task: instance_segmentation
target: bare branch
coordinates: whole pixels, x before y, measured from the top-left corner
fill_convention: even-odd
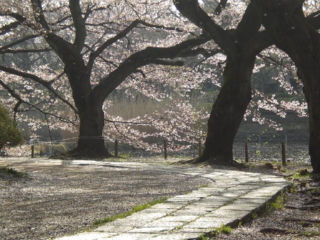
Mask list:
[[[19,21],[15,21],[0,28],[0,35],[3,35],[18,27],[20,24],[20,22]]]
[[[194,47],[202,44],[208,41],[209,37],[206,35],[202,35],[199,37],[194,39],[190,39],[183,42],[172,47],[164,48],[149,47],[133,54],[123,62],[119,66],[119,67],[112,72],[107,76],[101,80],[99,84],[93,89],[93,93],[97,96],[100,101],[102,101],[120,84],[131,74],[135,72],[138,68],[152,63],[161,59],[173,59],[177,58],[181,54],[188,49],[192,49]]]
[[[69,6],[74,24],[74,25],[76,32],[75,41],[74,39],[74,44],[78,49],[81,52],[82,47],[83,48],[86,36],[86,32],[85,23],[84,19],[83,19],[81,10],[79,0],[69,0]]]
[[[12,68],[7,67],[0,65],[0,70],[5,72],[11,74],[22,77],[30,79],[42,85],[43,86],[56,97],[66,104],[77,114],[78,112],[74,106],[68,101],[59,95],[52,87],[50,82],[46,81],[39,77],[35,75],[17,70]]]
[[[48,52],[53,50],[50,48],[45,48],[43,49],[12,49],[0,50],[0,54],[9,53],[13,54],[20,53],[31,53]]]
[[[319,29],[320,27],[320,11],[318,11],[312,14],[307,17],[307,21],[312,25],[313,25],[314,28]]]
[[[222,27],[215,23],[215,21],[209,17],[207,13],[201,9],[199,5],[198,0],[174,0],[175,5],[180,12],[192,22],[206,32],[210,34],[211,37],[226,53],[235,52],[236,46],[233,40],[232,36],[229,31],[225,31]]]
[[[120,39],[126,36],[131,30],[139,25],[143,25],[147,27],[155,28],[165,30],[172,30],[180,32],[182,32],[184,31],[180,29],[175,27],[168,27],[160,25],[152,24],[146,22],[141,20],[134,20],[130,25],[120,32],[115,36],[109,39],[105,42],[95,51],[90,54],[89,61],[87,65],[88,67],[88,69],[92,69],[93,64],[97,56],[98,56],[108,47],[119,40]]]
[[[90,69],[91,70],[95,60],[97,56],[99,56],[106,48],[114,43],[125,36],[127,34],[135,27],[139,24],[139,22],[141,21],[137,20],[133,22],[127,27],[115,36],[114,37],[109,39],[105,42],[95,51],[90,54],[89,60],[87,65],[88,69]]]
[[[4,50],[24,42],[28,40],[36,38],[42,35],[38,34],[35,34],[37,35],[32,35],[26,36],[18,40],[16,40],[1,47],[0,46],[0,51]]]
[[[24,100],[20,97],[18,93],[17,93],[11,88],[1,80],[0,79],[0,84],[3,88],[7,90],[10,95],[18,101],[14,108],[14,113],[15,111],[14,117],[16,120],[16,114],[19,110],[18,109],[21,104],[25,104],[30,106],[35,109],[41,113],[45,115],[49,115],[54,117],[60,120],[61,121],[75,125],[76,125],[74,122],[64,118],[55,114],[44,111],[34,104],[31,103]]]
[[[175,61],[169,60],[159,59],[155,59],[149,62],[152,64],[162,65],[173,66],[183,66],[184,64],[184,62],[182,61]]]
[[[43,13],[42,4],[41,5],[41,0],[31,0],[32,4],[33,11],[34,15],[34,17],[39,24],[40,22],[40,24],[44,29],[49,30],[50,30],[50,28],[47,22]]]

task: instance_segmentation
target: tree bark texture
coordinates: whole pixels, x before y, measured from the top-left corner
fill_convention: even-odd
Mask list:
[[[88,103],[84,109],[79,113],[80,119],[80,125],[79,132],[78,145],[76,149],[76,153],[82,156],[99,157],[110,157],[111,155],[105,146],[103,135],[104,121],[104,114],[102,110],[102,105],[92,103]]]
[[[255,56],[251,57],[245,57],[239,56],[235,58],[228,57],[226,66],[223,77],[224,81],[218,97],[213,105],[208,124],[207,139],[206,137],[205,148],[203,154],[198,161],[207,161],[214,164],[232,165],[233,159],[233,154],[232,150],[233,146],[233,142],[248,105],[251,99],[251,75],[254,64]]]
[[[203,154],[197,161],[203,162],[204,161],[214,164],[233,165],[233,155],[232,151],[234,139],[251,98],[251,77],[256,55],[270,44],[269,38],[264,33],[259,31],[261,24],[261,16],[258,12],[254,4],[249,4],[243,17],[236,29],[229,30],[225,30],[214,21],[200,6],[198,0],[174,0],[175,5],[180,12],[191,21],[210,35],[211,39],[215,41],[227,56],[227,64],[224,71],[222,88],[213,106],[208,123],[207,137]]]
[[[302,81],[304,86],[304,92],[306,100],[308,104],[309,122],[309,152],[313,169],[315,173],[320,173],[320,36],[316,29],[312,26],[308,20],[304,15],[302,8],[303,1],[297,0],[271,0],[267,1],[259,0],[255,0],[259,5],[264,16],[263,23],[269,33],[274,39],[277,46],[288,54],[295,63],[298,70],[298,74]]]

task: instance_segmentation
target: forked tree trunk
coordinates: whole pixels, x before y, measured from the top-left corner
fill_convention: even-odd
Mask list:
[[[318,49],[318,54],[311,55],[307,58],[303,57],[298,65],[299,74],[304,84],[304,93],[308,104],[309,126],[309,152],[311,163],[314,173],[320,173],[320,41],[317,41]]]
[[[297,42],[293,41],[295,45],[290,45],[290,50],[289,54],[293,59],[298,69],[298,74],[302,81],[304,85],[304,94],[308,105],[309,125],[309,152],[311,163],[314,173],[320,173],[320,35],[316,31],[312,29],[308,29],[309,25],[305,24],[305,30],[309,30],[307,35],[302,34],[303,44],[301,44],[301,38]]]
[[[317,88],[313,89],[310,95],[308,100],[309,116],[309,154],[311,159],[311,163],[314,173],[320,174],[320,87],[318,86]],[[320,75],[317,76],[318,81],[317,85],[319,85],[320,83]],[[320,63],[318,69],[320,70]]]
[[[320,173],[320,36],[316,29],[313,28],[307,20],[303,12],[303,1],[297,0],[271,0],[267,1],[261,0],[255,0],[261,8],[261,10],[264,14],[264,24],[267,30],[273,37],[277,46],[287,53],[295,63],[298,70],[298,74],[302,81],[304,86],[304,93],[308,104],[309,122],[309,152],[314,173]]]
[[[251,99],[251,75],[255,59],[255,55],[250,57],[245,54],[240,54],[235,57],[228,57],[226,67],[223,76],[223,84],[219,94],[213,106],[208,123],[208,127],[207,136],[205,144],[205,149],[202,156],[199,159],[200,162],[206,161],[213,164],[232,165],[233,161],[233,151],[232,153],[233,142],[248,105]]]

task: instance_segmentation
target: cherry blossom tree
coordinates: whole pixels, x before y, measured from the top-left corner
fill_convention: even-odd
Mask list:
[[[41,76],[40,71],[25,70],[9,64],[1,64],[0,70],[7,75],[23,78],[23,81],[33,81],[28,85],[37,84],[50,93],[49,99],[57,100],[68,106],[79,119],[79,133],[78,146],[74,153],[89,156],[109,156],[102,137],[105,118],[103,110],[103,104],[112,91],[133,74],[141,72],[140,68],[147,65],[181,65],[182,61],[177,61],[176,57],[199,54],[194,48],[208,40],[207,35],[190,36],[190,29],[181,29],[177,26],[170,26],[170,21],[175,17],[170,6],[170,1],[164,1],[160,3],[156,1],[101,1],[97,2],[73,0],[67,1],[48,1],[32,0],[22,6],[20,1],[7,1],[1,9],[1,15],[4,20],[1,32],[3,37],[1,50],[1,54],[32,53],[38,55],[49,52],[50,56],[55,55],[60,59],[44,67],[46,72],[51,72],[52,78]],[[17,91],[3,81],[0,83],[17,102],[15,106],[16,110],[23,104],[27,104],[32,107],[47,114],[47,112],[18,94]],[[68,94],[57,90],[62,80],[68,87]],[[150,36],[157,34],[158,38],[150,40]],[[184,40],[187,35],[190,39]],[[63,120],[68,118],[59,118]]]
[[[6,103],[12,107],[18,120],[27,121],[30,128],[34,131],[39,128],[40,124],[46,123],[52,129],[78,130],[80,125],[78,150],[87,152],[86,147],[103,156],[109,155],[103,146],[102,129],[104,129],[104,138],[112,141],[116,138],[140,148],[157,152],[161,150],[162,140],[168,140],[170,151],[184,150],[197,142],[204,134],[204,129],[199,127],[199,122],[203,122],[209,115],[190,104],[185,96],[202,85],[206,79],[210,79],[221,91],[212,109],[208,126],[208,132],[205,151],[200,161],[212,161],[216,163],[232,164],[232,146],[234,137],[244,114],[245,118],[280,129],[279,124],[262,116],[260,110],[273,112],[283,118],[288,110],[293,110],[301,116],[305,116],[305,104],[298,101],[279,100],[273,95],[269,96],[256,89],[251,90],[251,74],[261,71],[266,67],[262,60],[274,63],[283,67],[278,58],[286,57],[283,53],[273,48],[261,51],[273,44],[273,40],[263,28],[261,17],[252,4],[247,5],[246,1],[201,1],[199,6],[196,1],[176,1],[176,7],[196,24],[194,25],[181,17],[170,1],[98,1],[73,1],[76,8],[72,11],[72,5],[66,1],[35,1],[22,7],[18,1],[8,1],[1,10],[3,22],[0,33],[2,46],[0,51],[5,61],[1,63],[0,84],[6,91]],[[162,109],[154,109],[153,113],[128,119],[110,113],[113,103],[109,97],[116,87],[117,92],[124,92],[126,97],[135,98],[137,94],[161,103]],[[296,94],[283,71],[275,77],[281,87],[291,94]],[[204,57],[187,59],[185,68],[171,66],[183,64],[177,57],[194,56],[200,54]],[[28,57],[28,62],[18,60],[21,56]],[[182,9],[184,4],[193,4],[190,9],[186,8]],[[307,9],[317,9],[311,2]],[[289,74],[295,70],[284,67]],[[98,126],[94,132],[83,126],[88,126],[92,129]],[[32,110],[42,114],[28,114]],[[81,100],[81,93],[86,94],[86,98]],[[72,56],[75,64],[67,60]],[[77,12],[80,7],[82,20]],[[220,75],[219,69],[224,69],[224,73]],[[194,15],[195,10],[200,15]],[[66,50],[60,51],[66,45]],[[97,103],[97,108],[91,107]]]
[[[209,161],[213,163],[224,164],[232,164],[233,160],[232,153],[232,147],[235,135],[249,103],[251,99],[251,87],[250,80],[256,56],[263,50],[275,43],[273,38],[270,33],[263,28],[263,19],[267,19],[268,15],[267,11],[258,11],[258,5],[262,3],[258,1],[251,1],[248,5],[244,2],[240,1],[228,1],[241,7],[244,9],[244,13],[234,28],[231,24],[225,29],[204,11],[197,0],[174,0],[175,5],[182,15],[183,15],[209,35],[221,48],[227,57],[223,84],[219,95],[213,106],[208,125],[208,132],[203,156],[198,159],[198,161]],[[315,134],[311,133],[310,142],[310,153],[314,171],[318,171],[317,163],[319,158],[317,154],[312,154],[315,150],[316,143],[312,143]],[[303,20],[312,28],[317,28],[318,16],[318,12],[314,12]],[[268,2],[269,13],[278,8],[276,2]],[[216,12],[219,14],[227,1],[222,1],[217,5]],[[289,1],[286,1],[288,12],[292,9],[297,10],[293,6],[289,7]],[[286,19],[278,17],[277,22]],[[301,7],[304,1],[298,1]],[[311,123],[310,130],[314,128]],[[303,30],[298,33],[303,35]],[[307,1],[309,5],[313,1]],[[309,119],[312,119],[312,113]],[[271,22],[276,25],[275,21]],[[282,41],[278,38],[278,42]],[[307,102],[309,102],[307,94]]]
[[[320,115],[319,109],[320,89],[319,79],[320,75],[320,36],[317,29],[319,28],[320,20],[319,8],[313,13],[306,17],[304,11],[304,1],[268,1],[268,2],[256,0],[256,4],[260,7],[260,12],[263,16],[263,24],[268,32],[273,38],[276,45],[288,54],[294,62],[298,70],[298,74],[302,81],[304,86],[304,92],[308,106],[310,139],[309,142],[309,152],[313,169],[315,173],[320,173],[320,152],[319,148],[320,144],[320,125],[319,121]],[[319,7],[319,3],[312,1],[306,1],[306,4],[315,7]]]

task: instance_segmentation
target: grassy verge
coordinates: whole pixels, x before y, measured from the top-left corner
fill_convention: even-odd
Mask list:
[[[145,204],[139,205],[135,207],[131,210],[128,212],[123,213],[119,214],[109,217],[98,220],[97,220],[93,223],[93,227],[97,227],[109,222],[115,221],[115,220],[124,218],[131,215],[135,213],[151,207],[152,206],[156,204],[162,203],[166,201],[168,199],[166,198],[160,198],[162,199],[155,200]]]
[[[211,231],[211,232],[207,234],[201,235],[200,236],[198,239],[199,240],[208,240],[212,238],[213,237],[217,237],[219,235],[223,234],[227,234],[227,235],[231,234],[232,228],[229,226],[222,225],[220,228],[216,228]]]

